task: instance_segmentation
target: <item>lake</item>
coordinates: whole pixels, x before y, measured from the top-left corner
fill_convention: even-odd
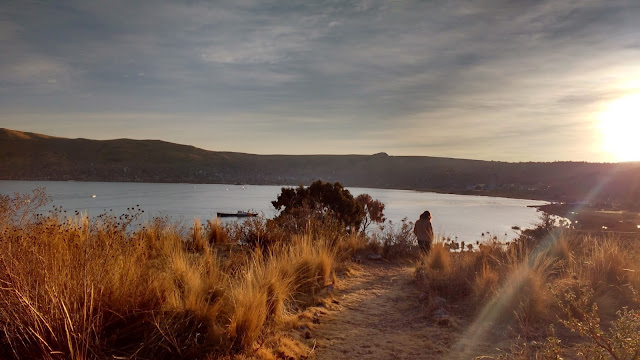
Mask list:
[[[280,192],[281,186],[207,184],[183,184],[43,181],[0,181],[0,194],[25,193],[43,186],[53,201],[46,208],[51,209],[55,206],[61,206],[69,213],[76,211],[86,212],[93,217],[111,209],[117,215],[126,213],[128,207],[139,205],[145,212],[145,219],[155,216],[168,216],[177,221],[192,221],[196,216],[203,221],[215,217],[217,212],[235,212],[239,210],[254,211],[271,218],[277,214],[271,203]],[[433,217],[432,223],[437,234],[469,243],[486,239],[481,233],[497,235],[500,240],[510,240],[516,236],[513,226],[524,228],[530,227],[539,220],[537,210],[528,206],[545,204],[540,201],[478,196],[444,194],[403,190],[348,188],[353,195],[367,193],[386,204],[384,213],[387,219],[399,224],[404,217],[414,222],[424,210],[429,210]]]

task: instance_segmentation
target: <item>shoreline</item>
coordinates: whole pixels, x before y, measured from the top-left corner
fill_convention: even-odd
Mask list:
[[[466,190],[444,189],[421,188],[401,187],[379,187],[360,185],[346,185],[340,182],[345,188],[358,188],[388,190],[401,190],[442,194],[493,197],[501,198],[540,201],[551,203],[557,200],[549,197],[508,192],[504,192],[499,190]],[[226,182],[199,182],[149,181],[89,180],[62,180],[40,179],[0,179],[0,181],[13,181],[20,182],[24,181],[41,182],[57,182],[66,183],[70,182],[85,183],[114,183],[137,184],[173,184],[196,185],[218,185],[241,186],[265,186],[296,187],[302,184],[253,183],[243,182],[228,183]]]
[[[540,211],[552,215],[561,217],[568,220],[572,229],[580,231],[604,233],[629,234],[640,234],[640,212],[617,209],[607,209],[585,204],[550,203],[541,205],[531,205]]]

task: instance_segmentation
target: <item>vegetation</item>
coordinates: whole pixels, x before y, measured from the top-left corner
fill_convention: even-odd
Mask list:
[[[362,232],[366,232],[367,229],[371,224],[376,223],[380,224],[385,222],[385,218],[384,213],[385,205],[381,201],[374,199],[368,194],[360,194],[354,199],[360,206],[363,210],[364,214],[361,224],[361,228]]]
[[[357,242],[351,237],[335,233],[331,243],[312,231],[301,235],[279,232],[286,240],[267,249],[254,248],[266,221],[257,221],[225,227],[214,221],[202,226],[197,220],[190,229],[182,229],[160,217],[142,227],[132,229],[131,224],[141,213],[136,207],[121,217],[104,215],[92,220],[81,214],[68,218],[60,211],[36,216],[37,206],[47,202],[42,191],[35,191],[32,195],[0,196],[0,358],[32,359],[136,358],[140,359],[211,358],[243,354],[282,352],[281,344],[293,341],[285,333],[300,326],[301,319],[296,315],[317,301],[335,281],[335,268],[341,254],[348,253]]]
[[[640,355],[640,266],[637,239],[590,235],[557,226],[552,217],[544,215],[537,229],[522,230],[519,238],[508,244],[499,243],[496,236],[487,235],[484,243],[458,244],[456,240],[442,239],[434,244],[429,255],[418,255],[410,221],[384,222],[379,231],[367,234],[365,224],[382,220],[384,205],[366,196],[354,197],[339,184],[317,182],[309,188],[284,189],[273,205],[282,210],[276,219],[253,218],[241,223],[221,224],[217,219],[185,228],[158,217],[143,226],[134,227],[142,212],[137,206],[118,217],[106,213],[92,220],[79,212],[70,217],[61,210],[39,215],[38,210],[48,201],[42,189],[26,195],[0,196],[0,359],[56,359],[123,358],[153,359],[272,358],[302,358],[312,350],[303,341],[315,318],[306,311],[324,299],[336,283],[336,275],[349,260],[362,261],[363,255],[378,253],[387,261],[406,260],[416,261],[415,280],[424,293],[424,310],[429,314],[444,307],[454,316],[472,320],[464,334],[475,342],[487,341],[487,325],[517,339],[502,351],[501,359],[553,359],[581,357],[587,359],[637,359]]]
[[[443,243],[435,244],[430,254],[422,258],[416,269],[417,282],[426,293],[431,307],[437,307],[433,299],[440,297],[465,309],[464,315],[475,319],[474,325],[489,324],[497,328],[514,331],[519,340],[500,357],[506,359],[559,359],[566,355],[573,356],[582,354],[586,359],[637,359],[640,354],[640,319],[638,315],[639,304],[636,289],[640,289],[640,251],[631,241],[609,236],[591,236],[556,227],[547,215],[537,229],[522,232],[520,238],[509,244],[491,243],[481,244],[477,250],[453,251]]]
[[[314,182],[308,187],[300,186],[296,188],[289,188],[283,187],[276,200],[271,203],[280,212],[275,221],[282,224],[286,224],[289,228],[304,229],[310,220],[321,223],[336,222],[343,226],[346,231],[356,231],[361,228],[363,233],[371,223],[379,223],[384,222],[384,204],[367,194],[362,194],[355,198],[352,194],[339,183],[326,183],[319,180]]]
[[[395,223],[390,220],[380,227],[380,231],[372,234],[372,244],[376,245],[380,247],[378,251],[386,258],[395,260],[399,259],[414,260],[419,254],[416,240],[413,231],[414,224],[405,217],[399,224]]]

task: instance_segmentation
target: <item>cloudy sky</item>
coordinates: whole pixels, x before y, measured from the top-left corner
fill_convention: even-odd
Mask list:
[[[418,155],[513,161],[542,161],[565,160],[612,161],[640,159],[633,130],[640,130],[640,75],[640,0],[462,1],[363,0],[359,1],[256,1],[252,0],[163,2],[159,1],[49,1],[3,0],[0,9],[0,127],[66,137],[160,139],[209,149],[267,154],[371,154],[384,151],[392,155]]]

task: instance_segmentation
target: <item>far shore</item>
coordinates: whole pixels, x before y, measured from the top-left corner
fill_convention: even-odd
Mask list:
[[[529,192],[524,193],[497,189],[475,190],[453,189],[444,189],[401,187],[376,187],[344,183],[343,185],[348,188],[365,188],[391,190],[403,190],[444,194],[495,197],[537,201],[554,202],[558,200],[541,194],[533,194]],[[294,187],[300,186],[301,184],[254,183],[246,182],[205,182],[197,181],[193,182],[171,181],[130,181],[124,180],[120,181],[108,180],[96,180],[58,179],[0,179],[0,181],[43,181],[66,182],[84,182],[93,183],[97,182],[114,183],[138,183],[161,184],[216,185],[223,185],[240,186],[244,185],[251,186],[271,186]]]

